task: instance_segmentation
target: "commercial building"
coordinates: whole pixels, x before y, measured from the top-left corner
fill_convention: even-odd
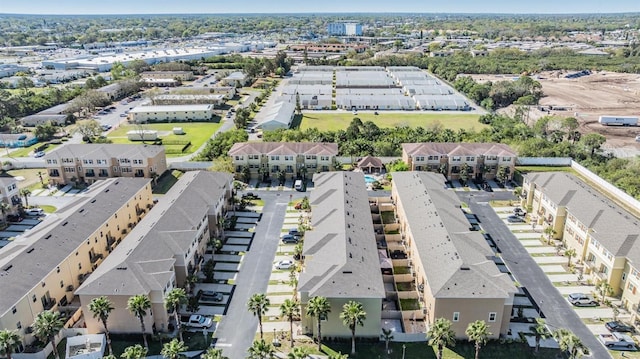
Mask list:
[[[393,172],[392,197],[406,253],[408,254],[425,319],[430,326],[439,318],[445,318],[451,321],[456,337],[465,338],[465,331],[469,323],[478,320],[484,320],[487,324],[492,338],[496,338],[507,333],[512,310],[516,287],[507,274],[501,273],[494,261],[495,255],[480,232],[470,230],[470,225],[460,206],[459,200],[453,192],[447,190],[442,175],[425,172]]]
[[[349,328],[343,325],[340,315],[343,305],[352,300],[361,303],[367,315],[362,327],[358,327],[357,332],[358,337],[379,337],[381,330],[382,301],[385,297],[385,287],[383,282],[371,213],[363,174],[359,172],[332,172],[317,174],[313,177],[315,188],[310,197],[310,204],[312,208],[312,230],[306,232],[303,251],[304,259],[304,266],[299,278],[297,289],[299,293],[302,310],[302,323],[305,332],[316,332],[315,320],[306,314],[309,300],[317,295],[327,298],[331,306],[331,311],[322,325],[322,335],[347,337],[351,335]]]
[[[80,183],[84,182],[93,183],[97,180],[113,177],[135,177],[154,178],[163,174],[167,168],[164,146],[150,145],[120,144],[68,144],[46,154],[43,158],[51,184],[56,185],[64,185],[75,182]]]
[[[640,283],[640,220],[630,213],[572,174],[561,172],[549,172],[547,173],[533,173],[525,176],[523,183],[524,204],[529,210],[531,220],[540,225],[553,228],[555,232],[554,238],[563,242],[567,248],[576,250],[575,261],[578,269],[595,283],[607,282],[613,290],[613,295],[620,296],[624,307],[629,310],[637,317],[640,307],[640,294],[638,290]]]
[[[201,171],[186,172],[166,195],[162,197],[151,211],[127,236],[102,264],[77,290],[87,327],[90,333],[102,332],[103,328],[98,318],[92,318],[88,309],[88,305],[94,297],[106,296],[113,303],[114,308],[109,317],[109,330],[114,333],[140,332],[140,321],[127,310],[127,300],[133,295],[148,295],[152,304],[148,315],[144,317],[146,330],[149,334],[155,331],[166,331],[172,318],[164,304],[164,298],[171,289],[185,286],[186,277],[199,271],[209,238],[218,234],[218,224],[231,202],[233,177],[229,174]]]
[[[34,339],[31,326],[36,316],[44,310],[59,311],[67,321],[64,327],[71,327],[79,316],[79,305],[74,298],[74,291],[103,261],[123,239],[127,232],[133,228],[153,205],[153,197],[149,180],[140,178],[120,178],[102,181],[91,186],[70,205],[47,217],[41,224],[17,238],[0,251],[0,287],[2,291],[0,298],[0,328],[15,330],[21,335],[23,344],[30,344]]]
[[[226,86],[229,86],[242,87],[248,84],[249,80],[248,76],[242,72],[238,71],[234,72],[233,72],[221,80],[221,83]]]
[[[23,72],[27,73],[30,71],[29,67],[19,65],[15,64],[0,64],[0,78],[8,77],[13,76],[19,72]]]
[[[338,153],[338,146],[334,143],[298,143],[276,142],[246,142],[234,144],[228,153],[232,160],[234,168],[237,174],[242,174],[245,167],[249,169],[252,178],[275,176],[283,170],[288,178],[303,177],[310,177],[313,173],[331,171],[335,169],[335,158]]]
[[[262,129],[265,131],[272,131],[278,129],[289,129],[293,120],[295,113],[295,103],[281,101],[272,106],[268,107],[265,111],[261,111],[256,117],[257,127]]]
[[[326,29],[328,34],[332,36],[362,36],[363,32],[361,24],[353,22],[335,22],[333,23],[328,23]]]
[[[468,179],[479,180],[477,181],[495,179],[501,167],[506,171],[508,180],[512,178],[515,170],[516,153],[507,145],[496,143],[446,143],[428,142],[426,143],[408,143],[402,144],[402,158],[411,171],[429,171],[443,173],[448,180],[460,179],[460,173],[466,166],[468,173]]]
[[[211,121],[214,116],[214,106],[209,104],[204,104],[200,105],[193,105],[139,106],[129,111],[130,122],[137,123],[170,122],[180,122]]]

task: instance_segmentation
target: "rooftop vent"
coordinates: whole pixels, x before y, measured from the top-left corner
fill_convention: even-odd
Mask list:
[[[120,270],[127,270],[127,267],[125,266],[121,267],[118,267],[115,269]]]
[[[352,271],[344,271],[341,273],[346,274],[352,274]]]
[[[32,253],[34,250],[34,248],[29,248],[31,249],[27,250],[27,253]]]
[[[471,269],[467,266],[463,266],[459,268],[461,269],[459,270],[463,270],[467,271]]]
[[[9,271],[13,266],[14,265],[10,265],[6,267],[5,266],[4,271]]]
[[[95,203],[96,201],[96,199],[93,199],[93,201],[92,199],[90,203]]]

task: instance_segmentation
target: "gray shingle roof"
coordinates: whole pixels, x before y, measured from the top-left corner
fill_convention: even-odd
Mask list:
[[[143,158],[149,158],[154,157],[159,153],[164,151],[164,146],[134,144],[67,144],[45,155],[44,159],[76,158],[80,159],[85,158],[90,158],[94,159],[99,157],[102,158],[132,158],[136,157]]]
[[[402,150],[412,156],[443,155],[456,155],[460,156],[471,155],[475,156],[482,155],[507,156],[516,156],[516,152],[507,145],[498,143],[452,143],[430,142],[423,143],[406,143],[402,144]]]
[[[299,292],[308,292],[309,296],[322,296],[330,298],[384,298],[385,294],[370,208],[363,174],[355,172],[326,172],[314,175],[315,188],[311,195],[312,217],[313,230],[306,232],[303,251],[305,255],[305,269],[300,275],[298,286]]]
[[[163,289],[172,273],[175,257],[184,255],[190,247],[198,231],[197,226],[203,218],[227,191],[231,178],[230,174],[214,172],[194,171],[185,173],[166,195],[162,197],[156,205],[147,215],[125,238],[120,244],[76,291],[76,295],[128,295],[145,294],[152,290],[159,290]]]
[[[0,314],[6,312],[33,288],[37,285],[67,257],[76,250],[97,229],[110,219],[117,210],[126,204],[136,193],[149,184],[149,179],[137,178],[117,178],[97,182],[90,187],[87,193],[87,197],[78,197],[77,202],[73,203],[60,212],[48,216],[44,222],[16,240],[0,252]],[[78,213],[83,210],[82,214]]]
[[[234,144],[228,152],[229,156],[255,154],[283,155],[298,154],[321,155],[336,156],[338,153],[338,147],[336,143],[296,142],[298,143],[284,142],[245,142]]]
[[[542,173],[534,173],[527,175],[527,181],[535,183],[550,200],[559,206],[563,206],[583,224],[591,229],[590,235],[600,243],[615,256],[625,256],[636,266],[640,265],[640,246],[633,244],[640,244],[638,237],[640,233],[640,220],[622,208],[590,186],[573,175],[563,172],[546,172]]]
[[[427,284],[436,298],[507,298],[517,289],[507,275],[500,272],[493,260],[494,254],[480,232],[473,232],[469,230],[470,225],[460,208],[459,201],[454,193],[446,189],[443,175],[427,172],[394,172],[393,183],[396,189],[407,220],[408,226],[417,247],[419,256],[425,271]]]

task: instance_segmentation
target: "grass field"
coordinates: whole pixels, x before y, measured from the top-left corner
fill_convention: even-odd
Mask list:
[[[402,113],[391,113],[379,112],[379,116],[369,112],[355,115],[350,112],[338,112],[304,113],[303,117],[299,126],[300,129],[316,128],[321,131],[346,129],[355,116],[359,118],[364,122],[371,121],[382,128],[386,128],[403,126],[428,128],[438,124],[454,130],[463,129],[472,129],[479,130],[487,126],[478,122],[479,115],[475,114],[462,113],[458,114],[447,114],[412,112]]]
[[[192,153],[208,140],[211,136],[222,124],[215,122],[202,122],[200,123],[174,123],[146,124],[142,126],[146,130],[158,130],[158,135],[164,142],[175,141],[185,142],[190,141],[192,145],[184,152],[180,152],[184,145],[174,145],[164,144],[167,153],[167,157],[176,157],[186,155]],[[115,143],[141,143],[141,141],[128,141],[126,133],[129,131],[139,129],[139,126],[131,125],[123,125],[108,134],[108,138]],[[184,131],[186,135],[176,135],[171,131],[175,127],[181,127]]]

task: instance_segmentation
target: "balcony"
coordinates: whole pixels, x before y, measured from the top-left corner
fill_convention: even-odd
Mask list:
[[[99,253],[92,256],[90,256],[90,261],[93,265],[94,264],[100,260],[103,259],[103,254]]]
[[[43,309],[45,310],[49,310],[53,308],[56,304],[57,303],[56,299],[51,298],[47,300],[43,300]]]
[[[85,177],[95,177],[95,174],[92,170],[91,172],[87,172],[85,173]]]

